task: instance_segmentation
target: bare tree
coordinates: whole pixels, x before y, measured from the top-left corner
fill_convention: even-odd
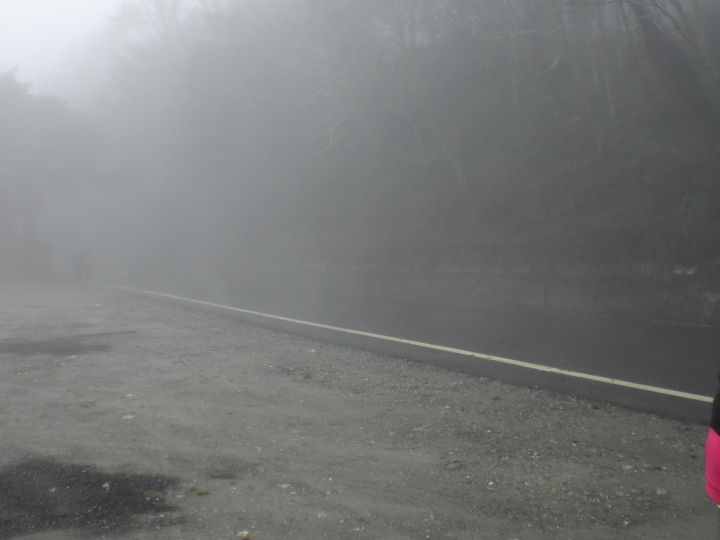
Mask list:
[[[148,30],[158,38],[165,40],[177,38],[181,26],[181,22],[186,12],[185,8],[186,0],[123,0],[116,12],[109,20],[110,30],[121,34],[139,28]]]

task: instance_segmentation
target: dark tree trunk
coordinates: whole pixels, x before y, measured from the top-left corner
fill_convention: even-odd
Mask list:
[[[655,23],[646,7],[635,3],[629,4],[641,31],[647,53],[672,100],[676,119],[680,123],[692,128],[698,128],[716,133],[718,132],[719,123],[710,99],[693,67],[691,60],[687,58],[677,44]]]

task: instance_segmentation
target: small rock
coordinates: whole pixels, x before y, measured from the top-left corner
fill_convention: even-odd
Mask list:
[[[658,497],[663,498],[668,498],[669,496],[669,494],[667,490],[661,488],[657,488],[655,491]]]
[[[458,460],[453,460],[449,462],[445,465],[445,469],[450,470],[460,470],[465,468],[465,464],[462,461]]]
[[[238,532],[236,536],[244,540],[249,540],[250,536],[250,535],[249,531],[240,531],[242,532]]]

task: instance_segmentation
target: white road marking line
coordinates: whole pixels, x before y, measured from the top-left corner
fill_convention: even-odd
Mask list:
[[[712,403],[714,398],[706,396],[652,386],[616,379],[542,365],[464,350],[373,333],[349,329],[305,321],[253,311],[192,299],[166,294],[117,286],[107,285],[107,287],[158,296],[242,313],[287,322],[345,333],[416,346],[429,349],[452,353],[544,372],[552,373],[640,390],[692,400]]]

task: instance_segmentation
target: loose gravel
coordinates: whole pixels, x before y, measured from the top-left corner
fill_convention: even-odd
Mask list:
[[[528,389],[286,334],[164,302],[98,288],[5,286],[0,293],[0,475],[39,464],[48,470],[91,471],[91,478],[121,474],[143,478],[169,478],[155,494],[136,483],[147,499],[161,501],[158,507],[119,521],[104,498],[107,527],[91,519],[70,520],[71,513],[93,515],[93,497],[78,498],[85,506],[60,506],[36,487],[0,481],[0,538],[61,539],[112,534],[113,538],[202,539],[243,538],[259,539],[501,539],[716,538],[717,510],[703,490],[703,449],[706,427],[535,389]],[[45,516],[42,529],[32,530],[11,503],[20,492],[36,498],[36,512]],[[66,478],[67,489],[81,489],[87,479],[77,472],[76,482]],[[43,513],[52,501],[56,524]],[[96,492],[109,496],[113,484]]]

